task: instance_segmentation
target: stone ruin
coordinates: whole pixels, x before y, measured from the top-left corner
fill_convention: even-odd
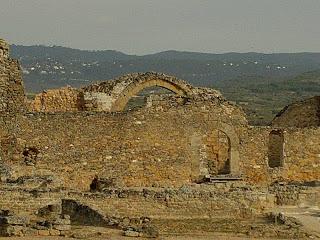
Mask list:
[[[250,126],[241,108],[225,99],[217,90],[194,87],[182,80],[163,74],[150,72],[129,74],[114,80],[104,81],[78,89],[68,88],[48,90],[36,96],[33,102],[26,101],[19,63],[8,57],[8,44],[0,40],[0,125],[0,180],[0,236],[47,235],[72,236],[73,225],[121,229],[124,235],[136,237],[155,237],[171,233],[180,234],[203,232],[216,232],[237,234],[241,236],[253,236],[292,238],[315,237],[320,234],[307,228],[299,220],[278,210],[288,207],[302,207],[315,209],[320,207],[320,129],[318,97],[305,102],[309,109],[306,114],[303,102],[287,107],[278,115],[270,126]],[[169,96],[150,96],[146,107],[133,111],[123,111],[129,100],[141,90],[152,86],[160,86],[176,93]]]

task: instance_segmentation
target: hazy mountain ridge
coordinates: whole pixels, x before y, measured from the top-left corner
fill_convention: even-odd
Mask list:
[[[226,79],[230,80],[242,76],[250,76],[283,77],[294,76],[304,72],[320,69],[320,53],[279,53],[274,54],[254,53],[230,53],[220,54],[168,51],[142,56],[128,55],[114,50],[94,51],[81,50],[55,46],[51,47],[43,46],[23,46],[11,45],[11,56],[20,60],[23,66],[26,82],[27,91],[41,91],[44,87],[38,88],[31,84],[39,81],[48,83],[48,87],[55,85],[59,82],[65,82],[70,85],[91,81],[110,79],[129,72],[135,72],[156,71],[174,75],[189,81],[193,84],[203,86],[221,85]]]

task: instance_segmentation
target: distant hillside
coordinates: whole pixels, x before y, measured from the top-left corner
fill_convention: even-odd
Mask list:
[[[294,77],[282,78],[274,78],[259,76],[253,76],[241,77],[227,81],[218,88],[223,92],[223,93],[226,98],[236,102],[241,106],[242,106],[248,115],[251,123],[258,124],[264,124],[269,123],[278,112],[285,106],[293,102],[304,99],[309,98],[313,96],[320,95],[320,70],[316,70],[300,74]]]
[[[11,45],[11,56],[20,60],[24,69],[27,90],[33,92],[37,92],[47,88],[68,84],[77,86],[92,81],[110,79],[131,72],[135,72],[156,71],[174,75],[189,81],[193,84],[201,86],[216,85],[221,85],[225,80],[237,78],[240,76],[254,75],[266,77],[283,77],[294,76],[304,72],[320,69],[320,53],[285,53],[273,54],[251,53],[235,53],[217,54],[169,51],[142,56],[129,55],[116,51],[109,50],[103,51],[88,51],[55,46],[51,47],[43,46],[21,46]]]
[[[319,86],[320,53],[277,53],[273,54],[255,53],[232,53],[218,54],[174,51],[168,51],[141,56],[129,55],[114,50],[96,51],[88,51],[56,46],[23,46],[11,45],[11,56],[20,60],[23,68],[26,90],[30,93],[35,93],[50,88],[55,88],[67,85],[78,87],[95,81],[111,79],[132,72],[138,72],[155,71],[177,76],[197,86],[208,86],[219,89],[229,99],[240,103],[249,115],[250,121],[257,124],[264,124],[272,119],[276,112],[290,102],[314,95],[320,95]]]

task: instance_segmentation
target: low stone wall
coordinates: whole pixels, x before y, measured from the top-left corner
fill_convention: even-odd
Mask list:
[[[29,107],[29,111],[33,112],[69,112],[82,111],[84,108],[84,96],[82,91],[69,87],[63,87],[63,88],[44,91],[44,92],[36,95],[34,100],[30,103]]]
[[[69,201],[74,200],[99,212],[107,218],[120,219],[127,217],[132,218],[148,217],[152,219],[174,219],[217,218],[249,218],[255,214],[263,213],[265,209],[270,209],[274,206],[275,200],[272,194],[254,189],[250,189],[244,190],[240,187],[212,186],[206,186],[200,187],[164,188],[113,188],[105,189],[101,192],[81,192],[57,190],[46,190],[1,188],[1,205],[2,209],[10,209],[14,212],[18,212],[22,216],[30,216],[39,214],[39,210],[49,205],[61,204],[65,200]],[[72,216],[72,209],[69,208],[68,214]],[[16,199],[13,205],[12,199]]]
[[[305,233],[296,226],[292,229],[292,224],[283,227],[278,226],[284,218],[277,220],[277,216],[267,217],[280,199],[285,199],[289,188],[277,187],[270,189],[253,187],[239,182],[228,184],[219,183],[210,185],[197,185],[178,188],[105,188],[98,192],[68,191],[61,189],[38,189],[14,188],[2,185],[0,189],[0,204],[2,209],[14,209],[20,214],[16,217],[11,219],[16,219],[20,221],[12,221],[8,224],[2,224],[0,228],[8,235],[67,235],[71,225],[82,225],[91,226],[114,227],[126,230],[125,234],[138,236],[146,230],[142,226],[150,226],[149,230],[155,229],[162,233],[168,232],[185,233],[189,231],[188,223],[193,226],[192,231],[200,230],[210,232],[238,233],[255,235],[262,231],[266,237],[285,236],[285,232],[292,237]],[[294,204],[304,204],[306,197],[312,200],[312,195],[319,194],[319,190],[313,187],[302,187],[295,190],[300,200]],[[27,219],[21,223],[20,219]],[[277,222],[274,226],[273,220]]]

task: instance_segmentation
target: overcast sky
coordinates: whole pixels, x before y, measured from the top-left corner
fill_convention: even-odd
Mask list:
[[[59,45],[83,49],[111,49],[139,55],[167,50],[182,50],[218,53],[227,52],[247,52],[251,51],[262,52],[320,52],[320,0],[0,0],[0,38],[4,38],[11,43],[27,45],[39,44],[52,45]]]

